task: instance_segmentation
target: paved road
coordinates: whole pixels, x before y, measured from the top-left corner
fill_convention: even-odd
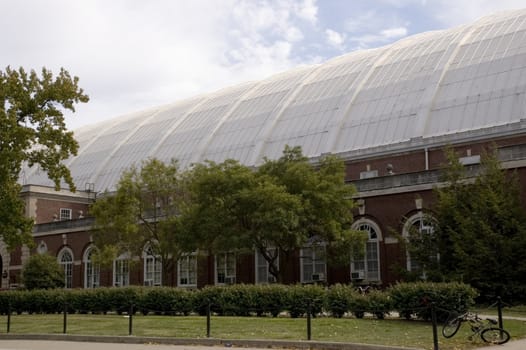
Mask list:
[[[513,339],[507,343],[502,345],[488,346],[479,349],[482,350],[522,350],[526,349],[526,339],[516,340],[514,341]]]
[[[67,341],[30,340],[0,340],[0,350],[91,350],[95,349],[100,350],[217,350],[222,348],[218,346],[202,346],[180,345],[152,344],[134,344],[112,343],[75,342]],[[507,342],[505,345],[487,346],[480,348],[480,350],[522,350],[526,349],[526,339]],[[261,348],[245,348],[244,346],[243,350],[261,350]]]
[[[100,343],[82,342],[60,341],[30,340],[0,340],[0,350],[94,350],[92,349],[101,350],[217,350],[222,348],[220,347],[198,346],[152,344],[130,344]],[[260,350],[262,349],[257,349],[243,348],[243,350]]]
[[[151,344],[133,344],[111,343],[78,342],[64,341],[32,340],[0,340],[0,350],[91,350],[95,349],[100,350],[217,350],[222,348],[218,346],[201,346],[179,345]],[[526,349],[526,339],[511,341],[503,345],[500,345],[480,348],[480,350],[522,350]],[[261,350],[261,348],[241,348],[244,350]]]

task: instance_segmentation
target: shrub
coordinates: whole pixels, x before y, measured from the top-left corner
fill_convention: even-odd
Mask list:
[[[194,292],[193,299],[193,310],[202,316],[206,315],[208,306],[210,305],[210,311],[217,314],[222,315],[222,309],[220,305],[221,295],[223,291],[224,287],[214,286],[207,286],[203,288]]]
[[[137,308],[145,315],[152,311],[156,314],[173,315],[179,314],[188,315],[192,310],[192,305],[191,292],[185,289],[165,287],[148,287],[143,289],[137,303]]]
[[[389,294],[385,292],[381,291],[374,290],[366,294],[367,304],[367,311],[372,314],[379,319],[384,319],[387,314],[392,310],[392,302]]]
[[[26,289],[30,290],[35,289],[51,289],[64,287],[64,272],[55,258],[48,254],[35,254],[30,257],[23,267],[22,276],[22,281]]]
[[[446,318],[450,311],[454,311],[462,313],[468,310],[474,303],[474,298],[478,295],[477,291],[468,285],[460,283],[440,283],[419,282],[415,283],[401,283],[391,287],[389,291],[393,304],[393,308],[399,312],[401,316],[408,319],[415,315],[418,319],[429,320],[431,317],[431,303],[434,303],[437,313],[437,317],[442,320]]]
[[[254,297],[257,301],[254,310],[259,317],[267,313],[275,317],[276,317],[282,312],[286,310],[288,301],[288,291],[287,287],[281,284],[268,284],[264,285],[257,285],[253,286]]]
[[[358,318],[363,318],[365,314],[369,309],[369,305],[367,297],[355,291],[353,291],[351,295],[350,304],[350,310],[355,317]]]
[[[352,303],[353,295],[356,294],[353,286],[349,285],[336,284],[330,287],[331,288],[327,291],[326,302],[326,308],[334,317],[341,318],[346,313],[350,311]]]
[[[311,315],[315,316],[322,312],[325,301],[325,288],[319,285],[314,284],[312,285],[296,285],[288,287],[288,298],[287,309],[289,312],[291,317],[296,318],[305,315],[310,307]]]
[[[125,313],[129,313],[130,308],[133,304],[134,308],[134,311],[136,311],[139,300],[140,302],[141,287],[120,287],[116,288],[110,288],[110,292],[108,294],[108,305],[111,311],[115,311],[119,314]]]

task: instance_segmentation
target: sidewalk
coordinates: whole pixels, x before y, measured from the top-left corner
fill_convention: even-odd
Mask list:
[[[476,349],[478,350],[522,350],[526,349],[526,339],[514,340],[513,337],[510,341],[505,344],[501,345],[487,346]]]
[[[90,336],[55,334],[0,334],[0,350],[86,350],[96,349],[103,350],[215,350],[223,348],[235,348],[245,350],[277,349],[331,350],[422,350],[413,348],[367,344],[330,342],[312,341],[244,340],[226,340],[210,338],[200,339],[165,338],[125,336]]]
[[[260,350],[264,348],[290,349],[347,350],[410,350],[410,348],[363,344],[311,342],[306,341],[300,342],[292,342],[252,341],[223,342],[217,339],[161,339],[138,337],[106,337],[84,336],[52,335],[12,335],[0,334],[0,350],[90,350],[95,348],[107,350],[215,350],[223,348],[236,348],[246,350]],[[504,345],[484,346],[473,350],[526,350],[526,339],[515,340],[513,339]]]

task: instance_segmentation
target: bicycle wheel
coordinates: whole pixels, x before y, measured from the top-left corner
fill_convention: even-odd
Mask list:
[[[461,323],[461,318],[457,317],[456,317],[447,321],[444,325],[442,329],[442,333],[445,338],[450,338],[454,336],[456,334],[460,327]]]
[[[486,329],[481,332],[481,338],[486,342],[494,344],[503,344],[507,342],[510,338],[510,334],[505,330],[497,327],[491,327]]]

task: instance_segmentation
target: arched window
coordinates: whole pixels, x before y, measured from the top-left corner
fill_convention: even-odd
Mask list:
[[[68,248],[64,248],[60,253],[58,259],[59,263],[63,269],[64,271],[64,276],[65,288],[72,288],[73,272],[73,256],[72,251]]]
[[[407,265],[407,271],[420,272],[425,280],[425,266],[421,266],[417,259],[412,259],[411,256],[410,251],[415,244],[419,244],[421,249],[425,247],[425,251],[429,252],[428,261],[431,262],[435,262],[439,260],[439,255],[436,250],[436,247],[431,246],[434,232],[435,220],[432,216],[420,211],[407,219],[403,229],[403,235],[409,242],[409,247],[406,251]],[[412,244],[411,240],[415,241]]]
[[[351,279],[358,281],[377,282],[381,280],[380,269],[380,264],[379,243],[381,240],[381,233],[379,228],[373,221],[366,219],[361,219],[353,224],[353,229],[366,232],[368,237],[364,247],[364,251],[359,254],[354,254],[351,259]]]
[[[128,254],[121,254],[113,263],[113,285],[118,287],[127,286],[129,285],[129,258]]]
[[[38,254],[45,254],[48,250],[47,244],[43,241],[41,241],[38,246],[37,249]]]
[[[154,254],[152,247],[148,245],[144,250],[143,256],[144,266],[144,285],[149,286],[162,286],[162,260],[160,256]]]
[[[100,286],[100,267],[98,264],[94,264],[92,260],[92,255],[96,248],[92,246],[85,251],[83,262],[84,262],[84,288],[95,288]]]

